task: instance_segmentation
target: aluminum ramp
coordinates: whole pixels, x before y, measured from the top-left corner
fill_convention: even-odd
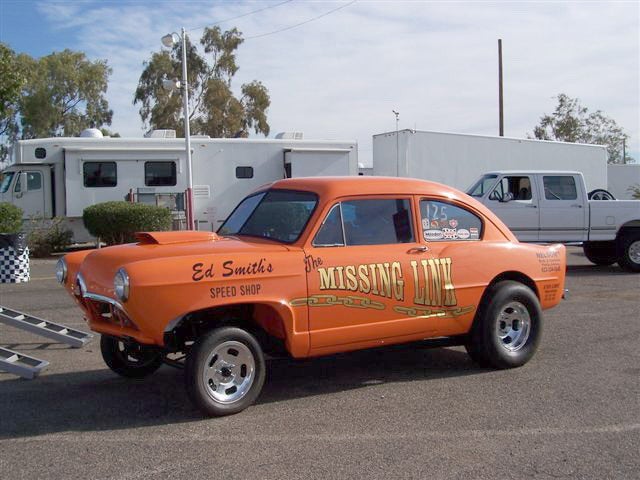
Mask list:
[[[0,348],[0,369],[19,376],[26,379],[32,379],[39,375],[39,373],[49,365],[49,362],[32,357],[4,348]]]
[[[0,322],[4,323],[10,326],[24,330],[54,340],[58,342],[67,344],[74,348],[80,348],[92,340],[93,335],[58,324],[17,311],[0,306]]]

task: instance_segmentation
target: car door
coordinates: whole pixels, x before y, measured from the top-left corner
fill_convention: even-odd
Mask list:
[[[538,241],[540,223],[539,210],[539,198],[535,189],[536,181],[535,176],[519,175],[504,175],[489,195],[484,203],[504,222],[521,241]]]
[[[416,240],[415,217],[410,196],[400,197],[379,196],[346,198],[328,207],[324,213],[324,219],[312,235],[310,244],[305,247],[308,294],[306,301],[308,306],[311,350],[320,353],[346,349],[345,345],[363,346],[381,344],[387,339],[415,334],[424,331],[424,322],[410,318],[401,307],[414,296],[410,273],[410,261],[429,255],[425,247]]]
[[[480,215],[447,199],[423,197],[419,199],[420,220],[424,238],[427,243],[432,259],[428,261],[428,268],[424,268],[422,281],[425,286],[425,294],[421,294],[422,287],[418,288],[415,305],[424,304],[418,311],[430,316],[430,328],[436,330],[438,335],[445,336],[466,333],[473,320],[474,315],[486,285],[487,269],[485,264],[478,259],[491,257],[484,251],[483,230],[484,226]],[[430,293],[426,295],[427,287]],[[425,295],[428,301],[424,301]]]
[[[581,241],[586,240],[588,231],[588,209],[583,204],[587,193],[582,191],[583,182],[576,181],[576,177],[570,174],[555,174],[551,175],[542,175],[541,190],[540,194],[541,200],[540,207],[540,241]]]

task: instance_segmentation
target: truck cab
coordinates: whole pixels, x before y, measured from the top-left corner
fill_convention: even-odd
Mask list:
[[[51,192],[52,186],[51,180],[52,178],[50,166],[45,164],[35,165],[24,164],[22,165],[13,165],[2,172],[0,179],[0,202],[9,202],[22,209],[24,218],[51,218],[53,211]]]
[[[466,192],[488,207],[504,221],[521,242],[541,242],[582,243],[587,257],[595,264],[605,265],[617,262],[626,269],[640,272],[640,201],[613,201],[589,200],[583,174],[575,171],[497,171],[483,174]]]

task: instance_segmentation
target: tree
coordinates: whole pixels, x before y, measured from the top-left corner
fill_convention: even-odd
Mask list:
[[[19,112],[21,119],[21,138],[30,138],[60,136],[74,136],[90,126],[100,127],[111,124],[113,113],[109,108],[105,95],[108,84],[108,78],[112,71],[105,60],[89,61],[83,52],[75,52],[67,49],[58,53],[53,53],[38,60],[24,57],[25,69],[29,75],[19,107]]]
[[[249,130],[268,135],[270,128],[267,121],[266,111],[270,105],[268,90],[257,80],[241,85],[239,98],[235,96],[231,86],[232,80],[238,69],[235,52],[244,40],[236,28],[223,32],[217,27],[206,28],[200,41],[204,49],[204,55],[200,54],[195,46],[187,41],[187,61],[189,96],[190,125],[192,134],[203,134],[215,137],[228,137],[247,136]],[[184,120],[181,116],[182,108],[182,97],[179,91],[168,92],[161,84],[165,78],[181,78],[182,45],[178,44],[172,50],[153,53],[150,61],[145,62],[134,97],[133,104],[141,103],[140,115],[145,125],[153,129],[164,128],[175,129],[180,136],[184,136]]]
[[[553,114],[549,115],[545,114],[541,117],[539,125],[534,128],[534,137],[538,139],[606,145],[609,163],[624,163],[632,158],[622,159],[623,144],[629,137],[614,120],[604,115],[600,110],[590,113],[587,108],[581,105],[579,99],[570,97],[562,93],[557,96],[558,104]]]
[[[25,77],[14,51],[4,44],[0,42],[0,137],[8,140],[0,145],[0,163],[6,158],[9,150],[7,146],[10,142],[18,133],[17,114],[21,90],[25,82]]]

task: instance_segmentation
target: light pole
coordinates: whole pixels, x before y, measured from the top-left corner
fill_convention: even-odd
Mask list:
[[[395,114],[396,126],[396,168],[397,172],[396,173],[398,177],[399,175],[399,133],[398,129],[399,123],[399,112],[394,110],[391,111]]]
[[[182,82],[167,79],[163,81],[163,87],[173,89],[181,89],[183,97],[184,131],[185,137],[187,181],[186,202],[186,210],[187,228],[191,230],[195,229],[193,213],[193,181],[191,151],[189,115],[188,90],[187,73],[187,36],[185,28],[181,28],[182,35],[180,36],[176,33],[167,34],[160,39],[164,47],[171,48],[180,42],[182,49]]]

